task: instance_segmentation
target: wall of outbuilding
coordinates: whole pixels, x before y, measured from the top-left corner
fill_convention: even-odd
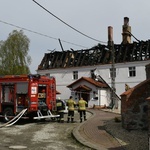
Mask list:
[[[148,129],[149,125],[150,115],[149,111],[150,113],[150,102],[147,100],[150,100],[150,65],[147,65],[146,68],[146,74],[147,80],[144,81],[139,84],[133,88],[129,90],[121,95],[121,110],[122,122],[122,126],[128,130],[135,129]]]

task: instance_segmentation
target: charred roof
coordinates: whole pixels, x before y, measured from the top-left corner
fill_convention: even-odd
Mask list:
[[[79,50],[73,51],[75,50],[59,51],[54,51],[49,53],[45,53],[45,54],[38,68],[38,70],[52,69],[57,68],[79,67],[84,66],[89,66],[106,64],[110,64],[112,61],[112,53],[109,49],[108,46],[99,44],[98,45],[93,47],[89,49]],[[150,60],[150,40],[146,41],[135,42],[126,44],[114,44],[114,53],[115,57],[114,59],[115,63],[130,62],[139,61]]]

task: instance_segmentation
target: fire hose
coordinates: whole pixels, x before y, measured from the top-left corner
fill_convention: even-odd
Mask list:
[[[11,120],[4,124],[0,126],[0,128],[4,127],[8,127],[14,124],[24,115],[27,110],[27,109],[28,108],[24,109],[16,116]]]

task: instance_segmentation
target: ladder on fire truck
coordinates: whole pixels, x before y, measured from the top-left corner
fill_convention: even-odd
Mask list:
[[[54,82],[53,81],[52,79],[52,84],[50,92],[50,96],[52,100],[51,103],[52,107],[52,111],[56,111],[56,87],[54,86],[56,86]]]

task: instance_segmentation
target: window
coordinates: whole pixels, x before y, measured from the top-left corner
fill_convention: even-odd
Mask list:
[[[135,77],[136,75],[136,67],[129,67],[129,77]]]
[[[96,70],[90,70],[90,75],[93,80],[95,77],[94,71]]]
[[[15,96],[14,89],[14,85],[3,85],[2,88],[1,98],[3,102],[13,102],[14,100],[14,94]]]
[[[78,79],[78,71],[73,71],[73,78],[74,80]]]
[[[44,74],[48,77],[50,77],[50,73],[48,73]]]
[[[94,97],[90,100],[95,101],[99,100],[98,99],[98,97]]]
[[[111,78],[113,74],[115,78],[116,76],[116,68],[114,68],[114,74],[113,73],[112,69],[113,70],[111,67],[110,70],[110,78]]]

